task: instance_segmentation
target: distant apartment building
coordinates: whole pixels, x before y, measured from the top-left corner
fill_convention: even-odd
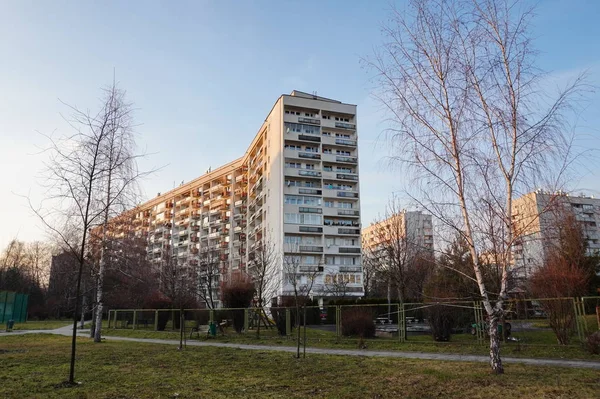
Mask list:
[[[362,243],[363,249],[371,249],[380,247],[390,240],[404,240],[408,246],[412,250],[429,252],[433,253],[433,238],[432,215],[426,214],[421,211],[407,211],[405,210],[386,219],[370,225],[362,230]]]
[[[513,211],[514,228],[516,239],[513,248],[514,277],[527,278],[534,272],[536,268],[542,265],[547,257],[550,246],[555,244],[557,239],[557,225],[558,217],[564,212],[570,212],[581,225],[584,235],[587,240],[589,253],[600,252],[600,199],[582,195],[578,196],[569,195],[564,193],[551,193],[537,190],[515,200]]]
[[[169,257],[180,266],[195,266],[202,262],[201,255],[206,249],[219,251],[220,273],[216,276],[214,297],[220,297],[219,289],[230,276],[247,270],[260,243],[266,241],[273,246],[278,261],[278,296],[292,295],[290,276],[285,274],[284,261],[292,256],[298,269],[300,285],[309,285],[309,278],[313,281],[311,294],[318,298],[326,295],[325,274],[339,275],[348,282],[347,295],[360,297],[363,293],[360,236],[360,214],[356,106],[331,99],[296,91],[278,98],[244,155],[164,194],[160,194],[130,212],[134,219],[131,228],[135,235],[146,240],[148,258],[158,266]]]

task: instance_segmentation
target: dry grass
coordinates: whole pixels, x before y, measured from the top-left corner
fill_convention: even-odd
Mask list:
[[[262,352],[217,348],[189,348],[179,352],[173,346],[124,342],[106,342],[98,345],[85,338],[79,339],[76,380],[83,383],[76,388],[64,388],[60,384],[68,374],[69,338],[46,335],[0,337],[0,397],[15,398],[218,398],[236,397],[263,398],[303,398],[307,397],[340,398],[486,398],[493,397],[546,398],[585,398],[600,397],[600,373],[592,370],[507,365],[505,376],[491,376],[485,364],[313,355],[299,361],[287,353]]]

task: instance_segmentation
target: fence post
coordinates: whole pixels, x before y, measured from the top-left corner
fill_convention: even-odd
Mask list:
[[[286,308],[286,335],[289,336],[291,335],[291,313],[289,308]]]
[[[249,310],[250,309],[246,308],[244,310],[244,331],[247,332],[249,331]]]
[[[110,329],[111,325],[111,314],[112,310],[109,310],[108,313],[108,327],[106,328]]]
[[[155,310],[154,327],[154,331],[158,331],[158,319],[159,311],[157,310]]]
[[[134,310],[133,313],[133,330],[136,330],[137,322],[137,310]]]
[[[116,330],[117,326],[117,314],[118,310],[115,310],[114,313],[114,324],[113,328],[115,328]]]

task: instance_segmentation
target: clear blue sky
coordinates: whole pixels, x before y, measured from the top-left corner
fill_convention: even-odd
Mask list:
[[[30,194],[35,200],[41,197],[36,181],[43,157],[34,153],[45,141],[36,131],[59,134],[68,130],[58,112],[66,112],[59,99],[86,109],[96,107],[100,88],[111,81],[114,66],[119,81],[137,107],[138,145],[153,155],[142,163],[142,168],[167,165],[143,183],[145,193],[150,196],[197,177],[210,166],[215,167],[243,154],[277,97],[294,89],[311,92],[358,105],[361,166],[363,225],[368,224],[382,211],[391,192],[402,192],[405,181],[381,161],[387,152],[377,139],[384,126],[378,106],[370,97],[369,73],[358,62],[381,42],[380,26],[385,21],[389,3],[382,1],[215,1],[174,2],[0,1],[0,187],[0,247],[15,235],[24,240],[43,238],[39,225],[30,214],[23,199],[13,194]],[[537,47],[541,52],[539,66],[560,78],[590,68],[593,83],[600,84],[600,2],[592,0],[545,0],[540,2],[533,33]],[[579,125],[587,135],[585,146],[600,148],[600,95],[595,93]],[[592,167],[576,186],[600,195],[600,175]]]

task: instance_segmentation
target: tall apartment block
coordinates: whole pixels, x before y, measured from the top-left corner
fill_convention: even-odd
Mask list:
[[[362,246],[364,249],[371,248],[376,248],[382,244],[381,241],[393,239],[399,239],[406,240],[407,246],[412,246],[415,250],[431,252],[433,255],[433,236],[432,215],[426,214],[420,211],[408,211],[404,210],[386,219],[370,225],[362,230]]]
[[[279,97],[243,156],[169,192],[161,194],[133,210],[135,234],[147,240],[148,257],[157,265],[170,255],[179,265],[199,265],[201,253],[207,249],[218,250],[221,274],[217,277],[221,285],[230,275],[247,270],[260,242],[268,241],[277,256],[278,296],[291,295],[290,276],[285,274],[285,260],[292,256],[298,269],[300,286],[312,282],[312,294],[318,298],[327,295],[327,283],[332,275],[342,279],[348,284],[347,295],[363,295],[360,235],[360,207],[356,115],[356,106],[294,90],[290,95]],[[215,284],[214,296],[219,298],[219,284]]]
[[[514,201],[514,221],[516,240],[513,250],[514,273],[517,278],[528,278],[544,261],[548,255],[549,246],[557,242],[557,219],[562,212],[570,212],[581,225],[584,234],[587,240],[589,253],[600,252],[600,199],[584,196],[574,196],[563,193],[551,193],[538,190],[520,197]]]

